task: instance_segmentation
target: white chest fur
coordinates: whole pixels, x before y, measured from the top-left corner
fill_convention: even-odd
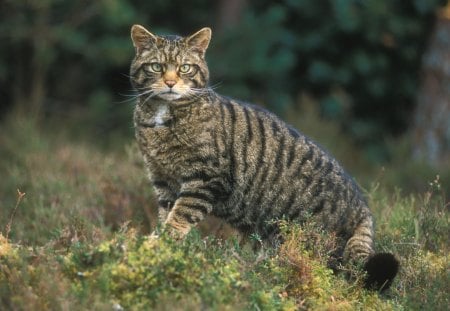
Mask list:
[[[154,118],[155,126],[158,127],[165,126],[165,122],[166,122],[169,116],[169,109],[167,104],[162,104],[157,107]]]

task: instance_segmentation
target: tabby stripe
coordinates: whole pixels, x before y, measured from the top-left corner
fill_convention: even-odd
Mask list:
[[[325,200],[323,199],[319,201],[319,202],[314,208],[312,212],[313,215],[320,213],[324,208],[325,206]]]
[[[200,180],[204,182],[207,182],[213,178],[213,176],[212,176],[207,173],[203,171],[197,170],[199,171],[195,171],[191,174],[187,176],[183,176],[181,179],[182,184],[183,183],[187,183],[190,182],[194,180]]]
[[[323,173],[324,176],[328,175],[332,172],[333,168],[333,162],[330,160],[328,160],[325,165],[326,165],[324,170]]]
[[[276,120],[272,120],[271,125],[272,131],[275,138],[280,131],[279,124],[278,126],[277,122],[274,121]]]
[[[249,113],[249,112],[248,108],[244,106],[243,108],[244,114],[246,120],[247,126],[248,139],[248,143],[250,143],[252,141],[253,137],[253,133],[252,129],[251,124]]]
[[[145,135],[143,130],[139,128],[138,133],[140,141],[140,143],[147,147],[148,145],[148,141],[146,135]]]
[[[287,200],[285,205],[287,208],[292,209],[293,206],[295,202],[295,199],[297,199],[297,196],[302,194],[300,194],[295,191],[291,189],[291,194],[289,196],[288,200]]]
[[[218,140],[218,136],[216,131],[212,131],[211,130],[212,140],[214,144],[214,148],[216,159],[218,159],[218,160],[220,164],[220,149]]]
[[[186,74],[185,75],[191,79],[193,79],[196,75],[198,71],[198,66],[194,65],[191,65],[191,69],[192,68],[190,72]],[[198,76],[197,78],[199,78]]]
[[[280,196],[282,192],[286,190],[285,188],[279,186],[277,191],[276,192],[270,199],[266,204],[267,206],[273,210],[276,210],[272,207],[275,205],[275,201],[279,200],[278,201],[276,205],[279,206],[283,206],[284,209],[286,206],[286,204],[281,205],[282,201]],[[283,215],[276,215],[277,217],[281,217]]]
[[[214,203],[215,199],[208,195],[203,193],[190,191],[184,191],[179,194],[179,198],[190,198],[202,200],[206,202],[211,204]]]
[[[336,203],[332,204],[332,206],[330,210],[331,215],[332,214],[335,214],[337,209],[338,205],[339,204]]]
[[[370,244],[366,243],[363,243],[355,245],[353,244],[349,245],[351,246],[351,251],[353,254],[362,255],[368,255],[372,253],[372,248]]]
[[[208,156],[197,156],[190,158],[186,160],[186,164],[190,164],[191,165],[196,163],[200,163],[204,164],[207,163],[217,167],[219,166],[219,161],[216,156],[210,155],[206,155]]]
[[[293,143],[292,141],[289,150],[289,152],[287,160],[287,167],[290,168],[292,164],[295,157],[296,152],[296,148],[297,146],[295,142],[295,140]]]
[[[321,193],[322,195],[323,187],[323,183],[321,179],[319,179],[316,183],[314,187],[310,187],[312,188],[312,190],[311,192],[313,197],[320,197]]]
[[[184,211],[178,211],[178,215],[187,221],[188,223],[193,225],[198,223],[200,220],[200,218],[198,216],[194,215],[191,213]]]
[[[137,75],[139,72],[144,71],[145,71],[145,68],[144,67],[149,65],[149,63],[143,63],[141,64],[140,64],[138,68],[135,69],[134,73]]]
[[[203,71],[201,70],[197,70],[198,74],[199,72],[200,78],[201,80],[199,81],[203,82],[203,85],[206,81],[206,77]]]
[[[233,183],[234,183],[237,169],[236,165],[235,150],[234,151],[235,143],[235,135],[236,117],[236,113],[234,107],[234,106],[228,99],[225,104],[225,106],[227,109],[230,115],[231,119],[231,129],[230,156],[230,177]]]
[[[172,53],[176,48],[176,52],[175,52],[172,57],[173,59],[177,59],[177,58],[180,54],[181,53],[181,49],[176,46],[175,47],[175,43],[172,50]]]
[[[209,182],[205,185],[199,188],[200,189],[210,192],[216,200],[221,199],[227,198],[230,193],[230,191],[226,189],[226,188],[220,181],[216,180],[216,181]]]
[[[348,227],[348,222],[356,218],[352,214],[353,210],[350,207],[346,206],[344,213],[345,214],[340,215],[339,220],[339,228],[344,228],[341,230],[346,230],[349,226]],[[336,211],[338,206],[336,204],[332,207],[331,212],[333,215]],[[361,220],[357,222],[360,223],[363,221]]]
[[[266,176],[263,174],[261,174],[261,169],[265,166],[263,162],[265,155],[266,144],[265,135],[265,130],[263,121],[257,114],[255,116],[258,122],[258,126],[260,142],[260,148],[257,160],[254,164],[255,169],[249,177],[248,175],[248,180],[251,180],[246,185],[243,192],[245,197],[250,192],[254,192],[255,190],[260,193],[259,185],[257,188],[256,184],[259,184],[258,179],[260,176],[259,182]],[[265,171],[268,169],[266,164]]]
[[[204,214],[208,214],[209,212],[209,208],[207,206],[200,204],[187,204],[183,203],[181,206],[188,209],[198,211]],[[178,209],[177,211],[179,211]]]
[[[346,198],[346,202],[347,206],[355,207],[360,205],[356,202],[357,200],[358,199],[356,194],[349,194],[347,189],[347,195],[348,197],[349,195],[351,196]],[[358,217],[361,213],[361,209],[356,210],[353,208],[351,209],[347,208],[348,212],[351,213],[357,213]],[[347,187],[350,187],[353,185],[347,185]],[[346,188],[348,189],[350,188]],[[359,217],[358,218],[359,220]]]
[[[162,180],[155,180],[152,182],[155,187],[164,188],[169,188],[169,184],[166,181]]]
[[[357,235],[357,237],[363,240],[365,240],[362,238],[367,238],[372,239],[373,237],[374,236],[370,233],[369,233],[370,231],[368,232],[359,232]],[[369,229],[371,228],[367,228],[367,230],[371,230]]]
[[[340,191],[340,189],[338,189],[338,186],[334,184],[332,180],[326,179],[325,182],[325,187],[324,191],[330,193],[336,193]]]
[[[304,179],[302,178],[298,178],[298,175],[306,176],[307,175],[303,175],[302,168],[308,160],[311,161],[313,157],[313,148],[309,145],[308,144],[308,149],[306,153],[307,154],[303,154],[299,163],[293,172],[298,179]],[[311,176],[308,177],[311,178]],[[310,184],[310,182],[307,183]]]
[[[170,210],[171,206],[171,204],[169,204],[173,201],[165,200],[158,200],[158,206],[164,209],[169,210]]]
[[[284,150],[285,148],[285,139],[284,134],[281,138],[276,155],[274,163],[276,172],[272,179],[271,178],[270,184],[274,185],[278,183],[279,179],[284,172],[282,159]]]
[[[252,203],[253,207],[253,215],[256,216],[261,214],[261,207],[262,207],[261,203],[263,199],[266,195],[265,191],[261,189],[257,188],[255,188],[259,190],[257,190],[257,197],[255,198],[254,199]]]
[[[175,46],[172,41],[166,41],[169,43],[166,47],[165,51],[168,56],[171,54],[171,50],[172,52]]]
[[[322,166],[323,162],[323,160],[321,156],[320,155],[316,158],[316,162],[314,166],[314,171],[318,171],[321,166]]]
[[[259,169],[261,166],[265,155],[266,143],[265,136],[265,132],[264,123],[261,117],[257,117],[258,121],[260,138],[261,140],[261,148],[259,156],[257,163]]]
[[[312,146],[308,145],[308,151],[303,156],[300,162],[299,168],[300,167],[301,167],[308,161],[312,161],[314,154],[314,152]]]
[[[288,128],[289,132],[291,135],[292,136],[295,138],[301,137],[300,136],[300,135],[298,131],[290,126]]]
[[[221,132],[223,140],[223,145],[225,146],[225,150],[228,145],[228,139],[227,137],[228,129],[225,123],[225,113],[223,104],[219,103],[220,112],[221,116],[221,122],[222,128]],[[228,151],[224,150],[225,154]]]
[[[310,174],[306,175],[302,174],[302,180],[306,181],[305,182],[304,186],[305,190],[312,184],[313,180],[313,176],[309,175]]]
[[[246,124],[247,128],[247,141],[243,141],[243,148],[242,157],[244,168],[243,167],[243,172],[244,176],[246,175],[248,168],[248,147],[251,143],[252,141],[253,135],[248,108],[244,106],[243,109]]]
[[[264,165],[265,152],[266,148],[265,131],[263,120],[257,116],[260,140],[261,140],[261,147],[258,158],[256,164],[255,171],[252,177],[252,184],[250,189],[258,192],[260,196],[262,193],[260,187],[263,182],[266,175],[268,169],[269,169],[267,165]],[[260,172],[263,168],[264,172]],[[260,179],[257,181],[257,177]],[[255,185],[258,184],[258,186]]]
[[[196,80],[196,79],[191,78],[191,80],[189,80],[193,83],[193,87],[196,88],[200,88],[201,84],[201,82]]]

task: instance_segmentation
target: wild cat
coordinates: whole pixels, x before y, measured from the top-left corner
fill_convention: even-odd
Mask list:
[[[134,25],[131,30],[131,36],[136,53],[130,69],[131,83],[139,94],[134,113],[135,134],[158,199],[160,220],[165,230],[180,238],[208,214],[219,217],[243,233],[254,233],[268,241],[279,233],[277,220],[284,219],[301,223],[310,217],[322,228],[338,236],[338,258],[344,262],[361,262],[367,272],[366,285],[372,288],[384,289],[389,287],[398,270],[398,262],[392,254],[373,252],[373,220],[366,201],[355,183],[334,158],[305,136],[271,113],[261,108],[219,95],[208,86],[209,74],[205,54],[211,38],[211,28],[205,28],[187,37],[154,35],[140,25]]]

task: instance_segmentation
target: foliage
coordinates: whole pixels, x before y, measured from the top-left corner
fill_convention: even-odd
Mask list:
[[[190,310],[195,309],[218,310],[296,310],[300,309],[331,310],[444,310],[448,305],[450,260],[449,256],[450,216],[444,190],[447,186],[439,179],[432,180],[425,192],[410,194],[390,190],[382,180],[369,187],[368,199],[377,220],[377,250],[393,251],[402,263],[400,274],[387,294],[366,291],[361,288],[361,272],[352,271],[353,279],[347,279],[343,273],[335,275],[326,265],[334,244],[333,238],[314,228],[313,223],[302,226],[283,222],[284,243],[277,249],[262,245],[256,250],[249,243],[210,237],[204,238],[195,230],[183,241],[176,241],[164,236],[155,241],[148,241],[146,236],[155,217],[151,191],[145,179],[145,173],[133,147],[117,148],[105,152],[91,145],[67,140],[68,134],[41,129],[33,122],[25,119],[12,119],[0,128],[0,174],[9,177],[0,180],[1,209],[0,222],[0,310],[60,310],[112,310]],[[16,205],[16,187],[26,194],[19,203],[13,221],[9,219]],[[8,239],[4,229],[9,222],[12,226]]]
[[[382,137],[403,132],[413,110],[418,82],[421,56],[428,37],[436,9],[448,1],[442,0],[416,1],[368,0],[310,1],[306,0],[248,1],[236,21],[220,25],[222,1],[214,2],[198,0],[188,2],[179,0],[171,1],[108,0],[71,2],[56,0],[42,1],[9,0],[0,2],[0,86],[3,111],[15,108],[29,115],[65,117],[75,111],[85,116],[84,125],[90,127],[98,138],[108,131],[126,131],[133,100],[128,98],[131,92],[127,76],[129,63],[134,54],[128,32],[133,23],[142,23],[157,33],[178,33],[185,35],[207,24],[214,28],[214,37],[208,56],[214,85],[224,94],[263,104],[280,113],[292,108],[299,93],[303,92],[318,97],[322,115],[335,120],[360,143],[364,143],[372,159],[385,159],[385,149],[379,147],[384,143]]]
[[[411,116],[407,111],[413,111],[416,93],[419,83],[419,73],[421,57],[432,22],[433,13],[442,1],[383,1],[375,0],[365,1],[353,0],[331,1],[297,1],[285,0],[279,7],[286,15],[283,27],[289,31],[293,37],[290,41],[291,51],[296,55],[295,64],[287,73],[291,79],[287,79],[291,92],[302,90],[319,98],[322,115],[328,118],[336,119],[359,142],[364,142],[372,158],[378,160],[383,159],[385,150],[379,146],[385,143],[379,139],[387,134],[395,135],[404,131]],[[257,12],[263,12],[274,3],[270,1],[258,1]]]

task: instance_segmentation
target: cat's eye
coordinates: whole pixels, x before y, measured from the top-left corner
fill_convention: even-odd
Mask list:
[[[154,72],[162,72],[163,67],[162,66],[160,63],[158,63],[154,62],[156,63],[151,63],[150,65],[150,69]]]
[[[179,71],[182,73],[188,73],[190,71],[191,67],[192,66],[188,64],[184,64],[179,67]]]

